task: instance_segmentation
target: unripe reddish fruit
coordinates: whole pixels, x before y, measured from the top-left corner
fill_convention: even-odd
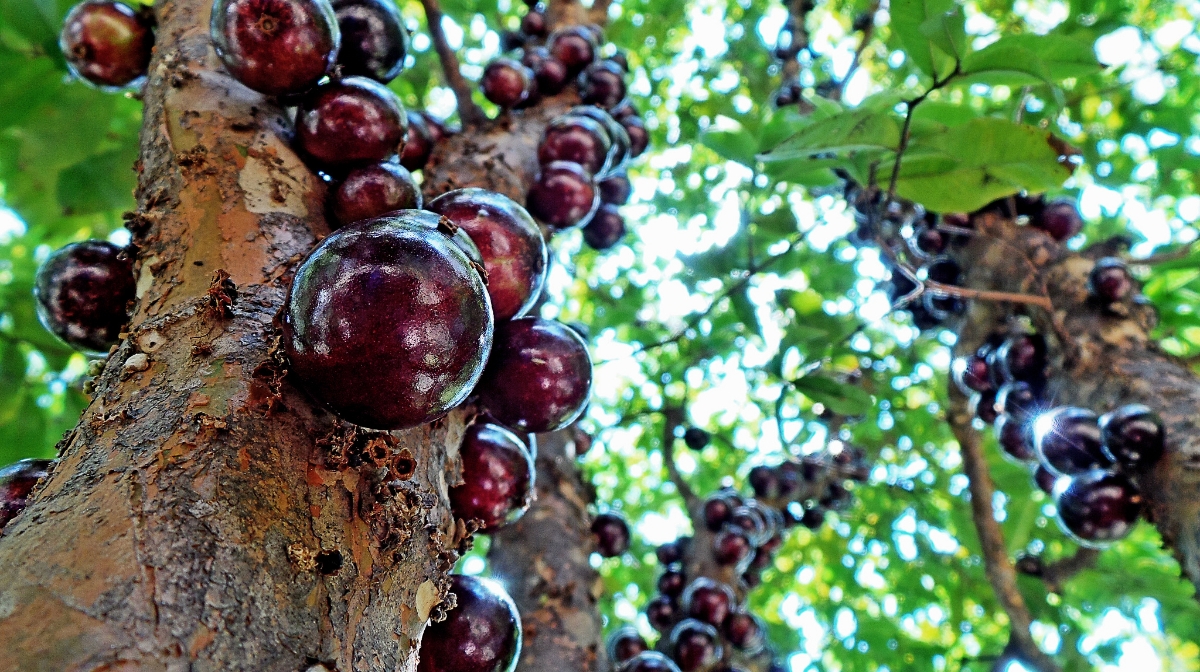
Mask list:
[[[739,528],[730,527],[718,532],[713,539],[713,556],[717,564],[724,566],[736,566],[748,558],[754,549],[753,545],[747,533]]]
[[[721,658],[722,652],[718,634],[714,626],[692,619],[686,619],[678,624],[671,632],[669,645],[674,659],[682,672],[697,672],[713,667]]]
[[[632,193],[632,186],[626,174],[622,173],[617,173],[609,176],[601,180],[598,185],[600,190],[600,197],[602,202],[617,205],[623,205],[627,203]]]
[[[609,204],[602,204],[590,220],[583,228],[583,236],[585,243],[595,250],[602,251],[607,250],[619,243],[626,233],[625,220],[616,206]]]
[[[1133,280],[1124,262],[1119,259],[1111,257],[1106,257],[1097,261],[1089,275],[1087,285],[1090,296],[1097,301],[1106,304],[1116,303],[1124,300],[1129,297],[1133,290]]]
[[[1055,492],[1059,520],[1062,527],[1082,544],[1088,546],[1102,546],[1125,537],[1132,529],[1142,509],[1143,498],[1134,485],[1124,475],[1095,470],[1066,479],[1056,485]]]
[[[711,441],[711,435],[706,430],[696,427],[690,427],[684,431],[683,437],[685,445],[690,449],[698,451],[703,449],[709,445]]]
[[[542,10],[535,8],[526,13],[521,22],[521,32],[527,36],[536,37],[544,37],[547,33],[547,23],[545,15]]]
[[[589,398],[592,378],[592,367],[586,344],[577,333],[559,322],[533,317],[514,318],[498,327],[490,360],[477,389],[481,404],[500,422],[521,432],[544,433],[566,427],[581,414]]]
[[[1033,425],[1033,444],[1039,460],[1050,470],[1059,475],[1072,475],[1111,466],[1110,460],[1104,455],[1101,445],[1101,432],[1096,414],[1088,410],[1074,407],[1060,407],[1038,416]]]
[[[686,586],[686,576],[681,569],[668,569],[659,576],[656,585],[660,593],[672,597],[679,597],[682,593]]]
[[[656,651],[646,651],[629,660],[619,668],[619,672],[680,672],[678,666],[664,654]]]
[[[231,75],[247,87],[268,95],[300,94],[315,86],[334,64],[340,44],[340,32],[335,14],[329,0],[217,0],[212,9],[210,31],[214,49]]]
[[[502,322],[525,314],[536,301],[544,286],[548,265],[548,249],[540,229],[525,209],[502,194],[476,188],[448,191],[428,203],[428,209],[445,217],[468,233],[480,250],[488,279],[488,290],[497,322]]]
[[[576,163],[557,161],[544,166],[527,195],[527,207],[530,214],[554,229],[566,229],[581,224],[594,213],[599,204],[598,191],[589,173]]]
[[[444,122],[424,111],[419,111],[418,114],[421,115],[427,125],[428,129],[431,134],[432,140],[435,146],[458,132],[456,129],[447,128]]]
[[[679,618],[680,612],[678,605],[672,597],[660,595],[651,600],[647,605],[645,611],[649,623],[659,632],[667,632]]]
[[[516,107],[528,98],[532,89],[534,73],[522,63],[509,58],[498,58],[487,65],[482,76],[481,85],[484,96],[499,107],[506,109]]]
[[[60,48],[73,74],[94,85],[105,88],[117,88],[129,85],[145,75],[150,61],[154,38],[150,23],[125,3],[102,0],[90,0],[75,6],[66,16],[60,36]]]
[[[607,60],[596,62],[588,66],[581,75],[581,85],[580,89],[581,97],[584,103],[595,105],[605,109],[612,109],[626,97],[625,71],[617,64]]]
[[[547,42],[549,51],[553,58],[563,64],[566,68],[569,76],[573,76],[580,72],[595,60],[597,45],[593,35],[585,28],[581,26],[573,26],[556,32],[550,36]]]
[[[418,672],[460,672],[467,670],[482,672],[513,672],[522,647],[522,626],[517,607],[501,585],[489,579],[453,574],[450,592],[455,595],[457,606],[449,611],[445,620],[429,623],[422,637],[419,654]]]
[[[719,531],[729,521],[735,505],[726,498],[718,494],[710,497],[704,502],[702,513],[706,528],[711,531]]]
[[[104,352],[119,341],[119,335],[128,319],[127,306],[135,298],[136,286],[132,261],[125,250],[105,241],[85,241],[67,245],[51,254],[39,268],[35,279],[34,294],[38,316],[45,327],[74,348],[93,353]]]
[[[378,429],[398,429],[427,423],[447,413],[467,396],[480,377],[493,340],[492,312],[483,281],[469,257],[455,244],[450,228],[436,214],[408,209],[336,230],[308,255],[296,271],[284,315],[284,342],[292,375],[313,396],[350,422]]]
[[[607,558],[616,557],[628,550],[630,541],[630,531],[628,525],[623,516],[614,512],[606,512],[596,516],[591,525],[591,531],[596,542],[597,552],[602,556]]]
[[[296,113],[296,137],[300,150],[324,167],[344,167],[382,160],[403,152],[408,126],[407,116],[396,94],[374,80],[362,77],[350,77],[320,87],[303,101]]]
[[[425,114],[419,112],[407,111],[408,127],[408,136],[400,157],[400,164],[410,171],[420,170],[425,166],[436,144],[435,133]]]
[[[631,158],[635,158],[641,155],[647,148],[649,144],[649,138],[647,130],[644,123],[640,117],[634,116],[627,116],[620,119],[620,121],[630,138],[630,154]]]
[[[591,174],[598,174],[606,168],[612,141],[607,132],[600,123],[592,119],[575,115],[566,115],[555,119],[545,129],[543,138],[538,148],[538,160],[543,166],[555,162],[566,161],[578,164]]]
[[[609,656],[613,663],[619,665],[632,658],[644,652],[649,650],[649,645],[634,628],[627,626],[618,630],[608,637],[607,646]]]
[[[520,518],[528,507],[532,495],[535,471],[532,457],[520,439],[507,429],[491,423],[475,423],[466,431],[460,451],[463,483],[450,488],[449,497],[454,517],[464,520],[481,520],[484,531],[490,533]]]
[[[419,209],[422,205],[421,192],[409,171],[402,166],[391,161],[382,161],[351,171],[333,191],[330,197],[331,213],[336,224],[342,226],[361,220],[375,217],[397,210]]]
[[[334,0],[333,5],[341,34],[341,44],[336,63],[341,66],[343,76],[366,76],[383,83],[390,82],[402,71],[409,44],[409,37],[398,10],[392,0]]]
[[[1037,454],[1034,449],[1031,433],[1031,428],[1024,423],[1017,421],[1011,416],[1001,414],[995,422],[994,430],[1001,448],[1005,455],[1018,462],[1028,463],[1037,460]]]
[[[552,57],[546,47],[533,47],[526,50],[522,57],[522,63],[533,71],[539,93],[546,95],[554,95],[562,91],[568,83],[569,77],[566,66]]]
[[[722,624],[735,605],[735,597],[732,589],[728,586],[705,577],[701,577],[692,581],[684,593],[682,600],[684,614],[688,617],[716,626]]]
[[[724,635],[733,647],[746,654],[754,654],[762,650],[765,644],[765,629],[760,620],[751,614],[743,611],[730,614],[723,624],[722,629]]]
[[[1045,231],[1055,240],[1064,241],[1079,233],[1083,226],[1083,221],[1075,204],[1071,201],[1059,200],[1045,205],[1040,214],[1032,219],[1031,224],[1035,227]]]
[[[1099,422],[1102,432],[1102,444],[1105,455],[1124,468],[1136,472],[1143,471],[1156,464],[1165,452],[1165,433],[1162,419],[1148,407],[1140,404],[1130,404],[1118,408],[1100,418]]]
[[[0,469],[0,528],[4,527],[7,523],[27,507],[29,496],[37,483],[46,476],[54,461],[42,459],[24,459]]]

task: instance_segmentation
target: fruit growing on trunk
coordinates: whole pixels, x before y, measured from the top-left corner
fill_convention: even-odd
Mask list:
[[[566,66],[552,56],[545,47],[533,47],[525,50],[521,62],[532,71],[540,94],[553,95],[562,91],[568,83],[569,75]]]
[[[334,0],[333,5],[341,35],[341,44],[336,63],[341,66],[343,76],[366,76],[383,83],[390,82],[402,71],[409,44],[409,37],[398,10],[391,0]]]
[[[554,229],[565,229],[581,224],[594,213],[598,206],[598,191],[589,173],[578,164],[564,161],[555,161],[544,166],[527,195],[527,207],[530,214]]]
[[[646,651],[629,660],[619,668],[619,672],[681,672],[676,664],[662,653],[655,651]]]
[[[718,634],[714,626],[692,619],[686,619],[678,624],[671,632],[669,646],[673,657],[682,672],[696,672],[710,668],[720,660],[722,652]]]
[[[1100,418],[1101,438],[1104,453],[1110,459],[1124,468],[1134,472],[1143,471],[1157,463],[1165,451],[1165,434],[1162,419],[1147,406],[1136,404],[1130,404],[1118,408]]]
[[[600,555],[607,558],[616,557],[628,550],[630,542],[630,531],[627,523],[623,516],[614,512],[606,512],[596,516],[590,528],[596,543],[597,550]]]
[[[397,429],[427,423],[445,414],[463,400],[478,381],[493,341],[492,311],[481,276],[434,213],[406,210],[343,227],[326,238],[298,267],[285,308],[284,341],[292,375],[313,397],[352,423],[380,429]]]
[[[296,140],[302,152],[324,167],[342,168],[386,159],[403,151],[408,127],[407,115],[395,93],[377,82],[363,77],[349,77],[320,87],[302,102],[296,113]]]
[[[40,267],[35,280],[34,293],[39,318],[45,327],[73,347],[92,353],[102,353],[118,342],[121,331],[128,319],[127,306],[135,297],[136,285],[132,263],[125,250],[105,241],[86,241],[67,245],[50,255]]]
[[[588,66],[581,75],[581,85],[580,89],[581,97],[584,103],[595,105],[605,109],[612,109],[625,98],[626,91],[625,78],[625,71],[617,64],[607,60],[596,62]]]
[[[616,206],[604,202],[597,210],[591,219],[583,228],[583,236],[585,243],[595,250],[602,251],[607,250],[619,243],[626,233],[625,220]]]
[[[1081,231],[1083,227],[1083,222],[1077,207],[1072,201],[1058,200],[1045,205],[1040,212],[1031,218],[1031,225],[1046,232],[1055,240],[1064,241],[1072,237]]]
[[[1143,498],[1136,488],[1125,476],[1100,470],[1094,470],[1064,480],[1055,487],[1059,520],[1064,529],[1085,545],[1102,546],[1127,536],[1135,523],[1142,509]]]
[[[383,161],[351,171],[330,194],[331,213],[336,224],[343,226],[353,222],[378,216],[395,210],[416,209],[421,208],[422,202],[420,190],[410,172],[402,166],[391,161]]]
[[[547,42],[549,52],[554,58],[566,67],[569,77],[576,75],[595,60],[597,45],[593,34],[582,26],[573,26],[556,32],[550,36]]]
[[[520,518],[530,504],[536,471],[529,451],[516,435],[501,426],[484,422],[477,422],[467,429],[460,450],[463,483],[450,488],[449,495],[452,512],[457,519],[482,521],[483,530],[490,533]]]
[[[649,645],[634,628],[626,626],[613,633],[607,640],[607,647],[609,656],[613,663],[619,665],[650,649]]]
[[[528,98],[532,90],[534,73],[520,62],[507,58],[498,58],[487,65],[482,76],[481,85],[484,96],[501,108],[512,108],[517,106]]]
[[[576,115],[566,115],[554,119],[547,127],[538,148],[538,160],[543,165],[564,161],[578,164],[591,174],[599,174],[607,167],[611,145],[611,138],[601,123],[589,118]]]
[[[154,36],[150,22],[131,7],[123,3],[103,0],[90,0],[75,6],[66,16],[60,36],[60,48],[72,72],[77,76],[99,87],[112,88],[127,86],[145,75],[149,64],[154,43]]]
[[[1039,416],[1033,423],[1033,439],[1038,458],[1049,470],[1058,475],[1073,475],[1099,468],[1106,468],[1112,464],[1104,454],[1101,445],[1101,432],[1096,415],[1089,410],[1073,407],[1060,407]]]
[[[1101,303],[1110,304],[1122,301],[1129,297],[1133,290],[1133,280],[1124,262],[1119,259],[1111,257],[1106,257],[1098,260],[1088,276],[1088,291],[1092,298]]]
[[[437,142],[434,126],[426,115],[420,112],[407,111],[408,125],[408,137],[400,157],[400,164],[410,171],[420,170],[425,166]]]
[[[457,606],[449,611],[444,621],[430,623],[422,636],[419,657],[418,672],[460,672],[467,670],[482,672],[513,672],[519,659],[522,643],[522,623],[516,606],[501,585],[489,579],[461,575],[452,575],[450,592],[455,596]]]
[[[721,625],[732,610],[736,603],[734,593],[730,587],[706,577],[701,577],[692,581],[686,590],[682,599],[683,609],[686,616],[715,626]]]
[[[599,181],[600,197],[602,202],[618,206],[626,204],[631,196],[632,192],[632,186],[626,174],[624,172],[610,175]]]
[[[212,9],[210,31],[214,49],[231,75],[247,87],[268,95],[300,94],[315,86],[329,71],[336,59],[341,38],[336,16],[329,0],[217,0]]]

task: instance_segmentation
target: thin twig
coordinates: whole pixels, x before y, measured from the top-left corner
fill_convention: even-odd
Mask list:
[[[442,24],[444,15],[437,0],[422,0],[431,39],[437,52],[446,82],[454,93],[457,101],[459,116],[464,126],[476,126],[486,122],[487,118],[483,111],[472,99],[472,86],[461,73],[457,57],[447,40]]]
[[[1048,311],[1053,310],[1053,305],[1048,297],[1035,295],[997,291],[972,289],[925,280],[924,284],[926,290],[939,295],[967,299],[1002,302],[1015,303],[1038,306]]]
[[[943,88],[961,73],[961,63],[956,61],[954,70],[943,79],[939,80],[935,77],[930,88],[906,104],[906,112],[901,134],[901,138],[896,154],[886,199],[883,204],[882,212],[887,212],[895,198],[896,189],[903,156],[907,149],[911,135],[911,127],[915,109],[933,93]]]
[[[1192,255],[1196,248],[1196,244],[1190,244],[1171,251],[1156,254],[1140,259],[1131,260],[1130,263],[1138,265],[1154,265],[1178,260],[1186,258]]]
[[[663,430],[661,447],[664,465],[667,471],[669,479],[675,486],[683,500],[688,511],[694,515],[700,509],[700,500],[676,466],[674,455],[674,448],[676,441],[675,430],[684,423],[684,412],[682,408],[668,407],[663,410]]]
[[[863,54],[873,38],[875,29],[875,15],[879,10],[880,2],[875,0],[864,14],[870,16],[871,20],[863,29],[860,43],[854,54],[850,65],[840,84],[833,93],[832,99],[840,102],[843,98],[850,81],[860,66]]]

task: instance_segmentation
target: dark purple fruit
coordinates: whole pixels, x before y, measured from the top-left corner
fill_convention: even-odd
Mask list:
[[[528,507],[532,495],[535,470],[532,457],[520,439],[507,429],[491,423],[477,422],[467,429],[460,450],[463,483],[449,489],[449,496],[452,512],[457,519],[482,521],[482,529],[490,533],[520,518]]]
[[[692,619],[686,619],[678,624],[671,632],[669,645],[673,657],[682,672],[699,672],[715,665],[721,658],[722,651],[717,630],[712,625]]]
[[[580,72],[595,60],[597,44],[592,33],[582,26],[573,26],[556,32],[550,36],[547,42],[549,52],[553,58],[561,63],[566,67],[569,77],[575,75]]]
[[[1089,274],[1087,286],[1090,296],[1097,301],[1106,304],[1116,303],[1124,300],[1130,296],[1134,289],[1133,279],[1124,262],[1119,259],[1111,257],[1106,257],[1098,260]]]
[[[716,626],[722,624],[737,602],[732,589],[728,586],[705,577],[701,577],[692,581],[684,593],[682,600],[684,614],[688,617]]]
[[[613,247],[624,237],[626,230],[624,218],[616,206],[607,203],[601,205],[593,216],[583,228],[583,239],[592,248],[599,251],[607,250]]]
[[[578,164],[590,173],[597,174],[603,171],[607,166],[611,144],[611,139],[605,128],[598,122],[590,118],[574,115],[565,115],[555,119],[548,125],[538,149],[538,160],[543,166],[551,163],[565,161]]]
[[[548,26],[544,12],[537,9],[532,9],[522,18],[521,25],[521,31],[524,35],[535,37],[543,37],[547,34]]]
[[[410,171],[420,170],[425,166],[437,142],[433,128],[427,116],[421,112],[407,111],[408,125],[408,136],[400,157],[400,164]]]
[[[955,359],[952,365],[952,373],[955,382],[964,393],[991,391],[995,389],[991,377],[990,369],[986,359],[977,354],[973,354],[968,356]]]
[[[1056,486],[1056,502],[1060,524],[1081,543],[1088,546],[1100,546],[1120,539],[1128,535],[1142,510],[1143,498],[1134,485],[1124,475],[1095,470],[1080,474]]]
[[[824,523],[827,512],[826,508],[820,505],[816,505],[805,509],[800,521],[800,524],[811,530],[815,530],[821,527]]]
[[[104,241],[85,241],[67,245],[51,254],[39,268],[35,279],[34,294],[38,315],[43,325],[74,348],[94,353],[104,352],[119,341],[119,336],[128,318],[127,306],[135,298],[136,284],[132,261],[123,249]]]
[[[313,396],[350,422],[378,429],[396,429],[425,424],[447,413],[467,396],[481,375],[493,338],[492,313],[483,281],[469,257],[459,248],[437,214],[409,209],[337,229],[308,255],[296,271],[284,316],[284,341],[293,376]]]
[[[1007,414],[1022,422],[1028,419],[1039,411],[1041,407],[1041,401],[1039,391],[1028,383],[1023,381],[1015,381],[1001,386],[996,394],[995,408],[998,412]]]
[[[522,63],[509,58],[499,58],[486,65],[481,81],[482,92],[487,99],[503,109],[516,107],[528,98],[532,89],[534,73]]]
[[[337,225],[342,226],[361,220],[375,217],[397,210],[419,209],[422,205],[421,192],[410,172],[402,166],[391,161],[382,161],[351,171],[330,195],[331,213]]]
[[[624,123],[624,120],[629,117],[640,117],[640,114],[634,105],[627,99],[608,112],[619,122]]]
[[[598,192],[591,175],[577,163],[558,161],[544,166],[527,195],[527,208],[532,215],[552,228],[565,229],[581,224],[595,212],[599,204]]]
[[[533,47],[526,50],[522,58],[522,63],[532,70],[539,92],[545,95],[554,95],[562,91],[568,83],[569,75],[566,66],[559,61],[553,58],[545,47]]]
[[[777,469],[766,465],[759,465],[752,468],[748,475],[748,482],[755,493],[756,497],[776,499],[780,494],[780,478]]]
[[[741,529],[733,527],[729,527],[714,535],[712,552],[715,562],[722,566],[735,566],[747,559],[754,550],[754,547],[747,532]]]
[[[522,432],[541,433],[557,430],[567,426],[580,415],[589,398],[592,378],[592,367],[586,344],[577,333],[559,322],[533,317],[515,318],[498,326],[490,360],[477,389],[481,404],[499,421]]]
[[[145,75],[150,61],[154,38],[151,24],[131,7],[123,3],[101,0],[90,0],[76,5],[66,16],[60,36],[60,48],[73,74],[99,87],[112,88],[127,86]]]
[[[682,562],[684,554],[684,542],[682,538],[671,542],[664,543],[656,548],[656,557],[659,563],[668,566],[677,563]]]
[[[623,52],[618,50],[613,55],[608,58],[608,60],[614,63],[627,73],[629,72],[629,65],[627,55]]]
[[[2,528],[17,515],[27,507],[29,497],[35,485],[42,479],[46,477],[53,461],[42,459],[24,459],[0,469],[0,528]]]
[[[333,66],[338,53],[341,36],[334,10],[328,0],[217,0],[212,8],[210,32],[214,49],[231,75],[245,86],[268,95],[300,94],[312,88]]]
[[[702,512],[706,527],[711,531],[718,531],[729,521],[735,506],[729,499],[718,494],[710,497],[705,501],[702,508]]]
[[[1106,414],[1099,419],[1103,451],[1107,457],[1124,468],[1136,472],[1143,471],[1151,467],[1160,460],[1165,451],[1165,434],[1162,419],[1148,407],[1140,404],[1128,404]]]
[[[1071,201],[1059,200],[1045,205],[1039,215],[1030,220],[1033,226],[1047,232],[1055,240],[1064,241],[1079,233],[1083,227],[1083,221],[1075,204]]]
[[[630,138],[624,126],[605,110],[592,105],[581,105],[572,107],[567,116],[580,116],[589,118],[601,124],[610,139],[611,143],[605,176],[611,171],[623,168],[629,159],[630,151]]]
[[[379,83],[364,77],[350,77],[320,87],[303,101],[296,113],[296,139],[302,151],[323,166],[344,167],[383,160],[403,152],[408,126],[407,116],[396,94]]]
[[[623,516],[614,512],[600,513],[595,517],[590,528],[596,543],[597,551],[600,555],[607,558],[616,557],[628,550],[630,542],[630,532],[628,524]]]
[[[1015,334],[1007,338],[995,351],[992,360],[998,368],[999,377],[1005,381],[1024,381],[1032,383],[1039,383],[1045,379],[1045,371],[1047,364],[1047,348],[1045,338],[1039,334]]]
[[[646,651],[627,661],[619,668],[619,672],[680,672],[678,666],[664,654],[656,651]]]
[[[1096,414],[1088,410],[1074,407],[1060,407],[1038,416],[1033,424],[1033,444],[1039,460],[1050,470],[1059,475],[1073,475],[1099,468],[1107,468],[1112,463],[1104,454],[1101,444],[1101,432]]]
[[[1033,480],[1036,486],[1047,494],[1052,494],[1059,477],[1039,462],[1033,472]]]
[[[721,627],[725,637],[734,648],[746,654],[754,654],[762,650],[765,644],[765,628],[760,620],[748,612],[741,611],[730,614]]]
[[[519,657],[522,644],[522,631],[521,620],[516,606],[502,587],[492,580],[462,575],[452,575],[451,591],[456,597],[457,606],[449,611],[444,621],[430,623],[425,630],[420,646],[418,672],[460,672],[464,670],[483,672],[512,672]]]
[[[709,445],[711,441],[711,435],[706,430],[696,427],[690,427],[684,431],[683,437],[685,445],[690,449],[698,451],[703,449]]]
[[[659,576],[656,584],[658,591],[662,594],[672,597],[680,597],[686,586],[686,576],[683,571],[676,569],[668,569]]]
[[[647,148],[649,144],[649,138],[647,130],[644,123],[640,117],[636,116],[627,116],[620,119],[620,121],[630,138],[630,157],[635,158],[641,155]]]
[[[1027,463],[1037,460],[1037,454],[1033,446],[1030,426],[1026,423],[1022,423],[1007,415],[1001,415],[995,422],[994,429],[1000,446],[1005,454],[1018,462]]]
[[[647,619],[651,626],[660,632],[667,632],[679,618],[680,612],[678,605],[672,597],[660,595],[650,601],[645,608]]]
[[[772,523],[766,508],[760,505],[754,500],[748,500],[741,506],[734,508],[730,518],[730,525],[741,529],[747,534],[752,545],[757,545],[765,541],[774,531]]]
[[[930,255],[938,255],[944,252],[948,246],[949,238],[944,232],[932,227],[924,227],[916,234],[915,241],[915,245],[920,251]]]
[[[618,173],[609,176],[599,181],[600,197],[602,202],[617,205],[623,205],[627,203],[632,193],[632,186],[626,174],[622,173]]]
[[[469,188],[446,192],[428,203],[428,209],[445,217],[467,232],[480,250],[488,279],[488,291],[497,323],[524,315],[532,306],[542,291],[548,267],[548,249],[540,229],[525,209],[505,196],[483,189]]]
[[[621,67],[611,61],[605,60],[593,63],[584,70],[581,76],[580,94],[584,103],[594,105],[606,109],[612,109],[626,97],[625,71]]]
[[[341,34],[341,44],[336,63],[341,66],[343,76],[365,76],[383,83],[389,82],[401,72],[408,49],[409,37],[398,10],[392,0],[332,0]]]
[[[613,663],[618,665],[644,652],[649,650],[649,645],[634,628],[627,626],[614,632],[607,640],[607,648],[609,656]]]

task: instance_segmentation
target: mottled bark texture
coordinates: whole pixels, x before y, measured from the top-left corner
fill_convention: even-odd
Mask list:
[[[157,670],[295,672],[318,661],[339,671],[415,670],[416,644],[431,613],[436,616],[454,557],[446,494],[447,455],[456,452],[463,426],[462,412],[434,425],[392,435],[366,432],[344,425],[289,385],[276,351],[276,321],[295,263],[328,231],[322,218],[324,187],[291,150],[283,111],[230,79],[217,66],[207,31],[210,0],[164,0],[157,5],[157,45],[145,94],[137,211],[129,216],[139,261],[139,296],[127,337],[107,359],[91,404],[72,433],[60,444],[61,460],[29,509],[5,528],[0,546],[0,670],[65,672]]]

